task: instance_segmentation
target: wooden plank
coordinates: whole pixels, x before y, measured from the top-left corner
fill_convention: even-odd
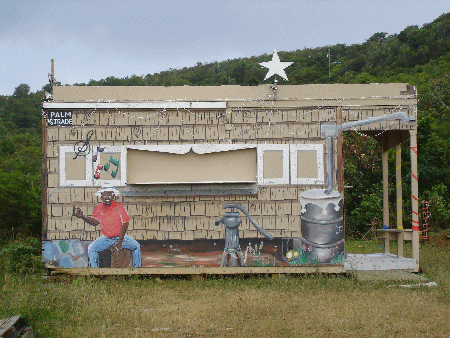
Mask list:
[[[389,203],[388,198],[389,196],[388,191],[389,187],[388,176],[388,149],[387,142],[388,144],[387,134],[385,133],[381,136],[383,137],[382,146],[382,169],[383,191],[383,225],[389,227]]]
[[[418,199],[419,195],[418,186],[418,178],[417,155],[417,128],[415,125],[415,129],[410,131],[411,167],[411,187],[412,221],[412,230],[416,233],[413,236],[413,258],[415,258],[418,265],[419,263],[419,244],[418,240],[419,226],[419,220]]]
[[[420,231],[414,231],[411,229],[378,229],[376,233],[378,239],[384,239],[385,249],[385,253],[389,253],[389,240],[397,240],[397,257],[403,257],[403,241],[413,241],[413,258],[415,258],[418,265],[419,249],[419,244],[415,242],[417,242],[419,237],[421,233]]]
[[[0,336],[4,336],[2,335],[7,332],[12,327],[13,327],[20,318],[20,315],[16,315],[18,316],[15,316],[3,319],[0,319]]]
[[[338,191],[343,194],[344,186],[344,171],[343,148],[343,137],[342,132],[339,132],[337,139],[337,181]],[[336,124],[341,126],[342,122],[342,108],[338,107],[336,111]]]
[[[398,142],[395,147],[396,155],[396,197],[397,201],[396,206],[397,216],[396,220],[398,229],[403,229],[403,221],[402,210],[403,206],[402,195],[402,174],[401,176],[402,167],[401,150],[400,133],[397,133],[396,136]]]
[[[184,268],[171,267],[163,268],[124,268],[120,269],[114,268],[62,268],[48,269],[51,275],[63,274],[74,275],[138,275],[159,276],[182,275],[226,275],[267,274],[303,274],[326,273],[331,273],[335,274],[342,273],[346,273],[342,265],[324,266],[279,267],[220,267],[192,268],[188,267]]]

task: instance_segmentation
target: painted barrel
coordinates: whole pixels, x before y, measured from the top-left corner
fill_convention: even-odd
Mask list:
[[[301,230],[302,236],[300,246],[298,250],[312,262],[317,263],[340,263],[343,258],[345,250],[344,245],[344,234],[343,203],[342,194],[336,191],[326,194],[324,189],[316,189],[303,192],[300,194],[301,212]]]

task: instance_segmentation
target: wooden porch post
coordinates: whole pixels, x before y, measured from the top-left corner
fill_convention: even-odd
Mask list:
[[[338,191],[343,194],[344,186],[344,170],[343,149],[343,133],[341,132],[340,131],[337,137],[337,183]],[[338,106],[337,111],[336,125],[341,125],[342,123],[342,108]]]
[[[383,183],[383,225],[390,227],[389,226],[389,214],[388,191],[388,154],[387,133],[383,133],[382,146],[382,161]]]
[[[389,198],[388,191],[388,145],[387,132],[382,135],[382,161],[383,183],[383,226],[389,227],[389,205],[388,196]],[[389,253],[389,246],[385,244],[384,251],[386,254]]]
[[[395,147],[396,153],[396,195],[397,203],[396,207],[397,215],[397,229],[403,229],[402,205],[402,177],[401,144],[400,137],[398,137],[398,142]]]
[[[410,136],[411,170],[411,190],[412,198],[411,196],[412,210],[412,226],[413,234],[412,243],[413,257],[418,265],[419,261],[419,227],[418,198],[418,185],[417,150],[417,127],[413,128],[415,129],[410,130]]]

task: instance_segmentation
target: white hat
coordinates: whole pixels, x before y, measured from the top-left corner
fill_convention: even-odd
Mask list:
[[[95,193],[95,194],[97,197],[101,197],[102,192],[111,191],[116,195],[114,196],[116,196],[120,195],[120,191],[114,187],[111,183],[107,182],[105,182],[102,184],[102,188]]]

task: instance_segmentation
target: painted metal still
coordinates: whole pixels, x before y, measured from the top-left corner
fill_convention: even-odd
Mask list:
[[[316,189],[303,192],[300,195],[301,211],[301,238],[283,239],[283,259],[293,265],[316,264],[342,264],[345,257],[344,232],[343,205],[343,196],[340,192],[333,190],[334,180],[334,139],[338,136],[339,132],[374,123],[387,121],[400,120],[407,124],[415,122],[404,113],[396,113],[354,122],[345,123],[340,125],[330,124],[323,124],[321,127],[321,134],[326,139],[327,149],[327,189]]]
[[[321,263],[340,263],[344,256],[344,231],[343,208],[343,200],[342,195],[337,191],[333,191],[328,195],[325,190],[316,189],[307,191],[300,194],[301,212],[301,228],[302,238],[299,242],[300,248],[293,248],[299,251],[299,249],[308,261]]]

